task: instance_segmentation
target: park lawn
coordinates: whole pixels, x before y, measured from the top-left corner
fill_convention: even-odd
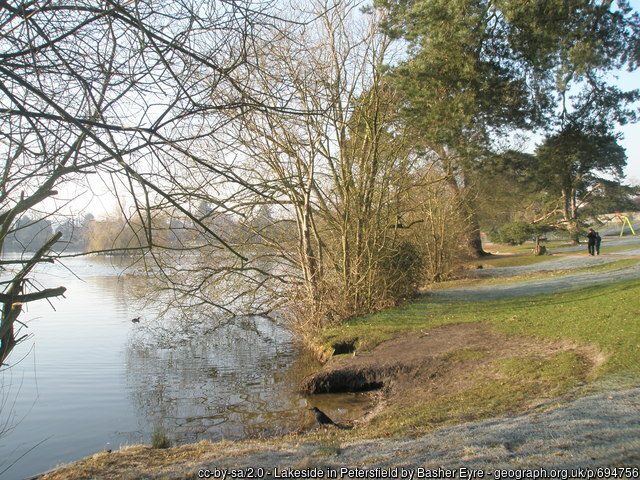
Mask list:
[[[596,374],[621,372],[627,369],[640,370],[640,279],[632,281],[602,286],[595,286],[573,291],[523,298],[474,302],[442,302],[426,295],[396,308],[347,320],[343,324],[324,330],[319,337],[319,342],[328,347],[335,342],[354,342],[359,350],[365,351],[403,332],[425,330],[447,324],[467,322],[483,322],[493,325],[496,331],[508,334],[541,338],[571,340],[584,345],[590,344],[607,354],[608,358]]]
[[[499,255],[512,254],[532,254],[535,247],[535,242],[531,241],[527,241],[519,245],[513,245],[498,243],[491,243],[483,244],[484,250],[490,253]],[[572,246],[567,240],[548,240],[540,242],[542,243],[540,244],[546,246],[547,250]],[[586,243],[585,248],[586,250]]]
[[[357,429],[357,435],[366,438],[421,435],[440,426],[491,417],[511,412],[523,411],[536,404],[554,401],[569,392],[593,387],[594,383],[613,378],[634,378],[640,369],[640,280],[586,288],[580,290],[533,297],[483,302],[442,302],[426,296],[410,302],[398,308],[352,319],[342,325],[325,330],[319,338],[327,349],[335,342],[354,342],[358,352],[369,350],[384,341],[412,331],[425,332],[440,325],[470,322],[481,322],[492,326],[494,331],[518,339],[529,337],[535,342],[556,342],[569,347],[546,356],[528,355],[486,359],[481,368],[469,373],[470,383],[467,387],[423,402],[417,394],[414,401],[391,407]],[[461,352],[457,359],[455,354],[447,358],[453,362],[460,361],[461,369],[467,368],[464,359],[470,355],[482,358],[484,352]],[[570,346],[575,346],[595,352],[588,361]]]

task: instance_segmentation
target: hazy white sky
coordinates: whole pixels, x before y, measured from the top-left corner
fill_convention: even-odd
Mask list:
[[[86,193],[80,197],[79,201],[74,201],[71,209],[76,213],[82,211],[94,213],[97,217],[101,217],[108,213],[112,213],[116,208],[116,203],[112,195],[108,191],[109,187],[105,185],[98,179],[93,179],[92,183],[94,195]],[[628,184],[640,185],[640,122],[623,126],[618,129],[625,137],[619,142],[626,149],[627,159],[626,175]],[[617,75],[618,79],[617,83],[623,91],[640,87],[640,69],[633,72],[621,72]],[[640,12],[640,0],[629,0],[633,10]],[[527,150],[531,151],[536,147],[534,143],[539,141],[539,137],[532,136]],[[74,198],[78,193],[79,189],[74,192],[69,192],[68,198]],[[636,105],[636,109],[640,109],[640,105]]]
[[[626,183],[637,185],[640,185],[640,126],[639,122],[634,124],[625,126],[620,128],[620,131],[624,132],[625,138],[619,142],[626,150],[627,158],[627,166],[625,170],[627,181]]]

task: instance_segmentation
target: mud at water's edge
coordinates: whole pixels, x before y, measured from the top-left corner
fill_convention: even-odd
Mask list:
[[[367,414],[352,422],[363,423],[391,407],[407,403],[408,398],[424,401],[446,393],[465,390],[473,382],[474,372],[484,371],[491,362],[508,357],[531,357],[545,359],[564,351],[571,351],[579,355],[587,370],[592,370],[603,363],[605,356],[592,346],[581,346],[565,341],[544,341],[495,333],[490,326],[482,323],[460,323],[437,327],[427,332],[422,331],[406,333],[399,337],[380,344],[370,352],[331,358],[320,370],[306,377],[301,383],[301,392],[311,395],[330,393],[361,392],[371,392],[372,405]]]

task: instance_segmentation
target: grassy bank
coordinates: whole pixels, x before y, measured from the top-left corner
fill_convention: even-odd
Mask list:
[[[589,287],[581,290],[534,297],[469,303],[461,302],[441,302],[426,295],[397,308],[366,316],[350,319],[342,325],[325,330],[319,337],[319,343],[326,348],[337,342],[354,342],[360,351],[364,351],[403,332],[423,330],[446,324],[469,322],[486,322],[494,326],[497,331],[508,334],[546,339],[564,339],[595,346],[609,357],[598,370],[597,375],[620,372],[626,369],[640,370],[640,325],[637,320],[640,315],[640,279],[618,284]]]
[[[598,380],[626,374],[636,374],[640,369],[640,326],[636,320],[640,315],[640,279],[628,282],[536,297],[468,303],[447,303],[425,296],[399,308],[351,320],[342,325],[323,332],[319,340],[327,350],[336,342],[354,343],[359,352],[370,350],[383,341],[414,332],[425,334],[442,325],[477,322],[490,325],[494,332],[505,335],[505,342],[527,339],[533,344],[550,345],[545,354],[542,349],[518,352],[510,356],[497,357],[487,350],[453,352],[445,359],[450,366],[443,375],[459,375],[456,383],[465,385],[425,401],[425,390],[418,388],[406,395],[413,401],[403,401],[379,415],[358,430],[362,437],[376,437],[421,434],[428,432],[439,426],[494,416],[508,412],[521,411],[535,405],[546,402]],[[430,378],[424,382],[437,382],[439,378]],[[457,362],[461,363],[457,370],[452,365]]]

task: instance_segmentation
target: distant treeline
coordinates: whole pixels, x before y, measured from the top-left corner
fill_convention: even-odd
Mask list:
[[[55,246],[55,251],[92,252],[126,252],[133,248],[145,248],[150,245],[168,248],[182,248],[197,245],[212,240],[203,238],[202,232],[196,228],[191,220],[163,214],[148,218],[133,217],[128,219],[121,215],[114,215],[97,221],[91,213],[80,217],[66,218],[61,221],[55,218],[35,218],[24,216],[18,220],[5,239],[3,252],[35,251],[58,231],[62,233],[61,239]],[[200,212],[205,224],[225,242],[233,243],[251,244],[259,240],[256,231],[270,230],[273,235],[285,236],[287,229],[277,227],[279,222],[273,219],[268,208],[263,206],[250,218],[242,218],[220,213],[215,214],[209,209]],[[286,224],[286,220],[281,221]]]
[[[52,237],[54,232],[51,221],[45,218],[38,219],[27,216],[23,216],[17,220],[12,229],[7,235],[3,247],[4,252],[14,252],[35,251],[48,240]]]

